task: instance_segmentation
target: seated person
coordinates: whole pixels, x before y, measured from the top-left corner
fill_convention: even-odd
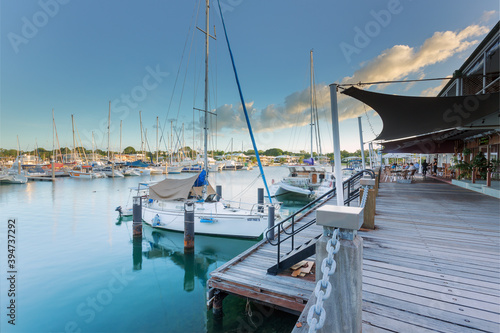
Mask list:
[[[417,170],[417,167],[412,163],[411,162],[408,168],[409,171],[416,170]]]

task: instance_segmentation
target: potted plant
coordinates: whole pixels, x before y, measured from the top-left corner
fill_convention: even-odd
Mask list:
[[[471,151],[467,148],[465,148],[462,153],[462,159],[458,160],[457,156],[453,156],[453,164],[450,168],[457,171],[457,178],[458,180],[463,179],[470,179],[472,174],[473,167],[472,164],[467,162],[463,160],[463,157],[470,155]]]

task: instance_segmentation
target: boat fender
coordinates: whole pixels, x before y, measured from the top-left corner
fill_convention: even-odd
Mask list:
[[[156,214],[154,218],[152,220],[152,226],[159,226],[161,223],[160,218],[158,214]]]

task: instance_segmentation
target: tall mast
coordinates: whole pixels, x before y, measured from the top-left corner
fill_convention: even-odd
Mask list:
[[[122,120],[120,120],[120,146],[119,150],[120,152],[120,156],[122,157],[121,153],[122,155]],[[121,158],[120,160],[122,160]]]
[[[172,165],[173,153],[173,121],[171,121],[171,132],[170,149],[170,162]]]
[[[22,157],[21,159],[20,150],[19,137],[17,134],[17,147],[18,145],[17,154],[17,159],[18,165],[17,163],[18,170],[18,174],[21,174],[21,170],[22,166],[21,161]]]
[[[314,124],[313,117],[313,50],[311,50],[310,53],[310,82],[311,80],[310,89],[311,111],[310,117],[311,121],[310,125],[311,137],[310,135],[311,141],[311,160],[313,157],[313,128]]]
[[[149,146],[147,135],[147,128],[143,131],[145,131],[144,136],[145,141],[144,148],[145,149],[149,150],[150,149],[146,147],[146,145]],[[147,156],[144,151],[143,154]]]
[[[92,163],[95,159],[95,155],[94,144],[94,131],[92,131]]]
[[[140,122],[140,126],[141,140],[141,153],[144,154],[143,147],[143,137],[142,124],[142,120],[141,111],[139,111]]]
[[[110,111],[111,105],[111,101],[109,101],[109,105],[108,120],[108,135],[107,152],[107,158],[109,162],[110,160],[110,125],[111,109]]]
[[[204,108],[205,112],[204,117],[204,168],[208,176],[208,153],[207,155],[208,147],[208,88],[208,76],[209,54],[209,0],[206,0],[206,13],[205,46],[205,85]],[[203,190],[204,196],[206,193],[206,186],[204,185]]]
[[[53,127],[53,134],[52,151],[52,155],[53,155],[52,159],[53,161],[51,162],[55,163],[56,158],[55,157],[55,137],[54,120],[54,109],[52,109],[52,113]]]
[[[61,164],[63,161],[62,154],[58,138],[57,127],[55,123],[54,112],[53,115],[53,128],[55,133],[55,137],[57,144],[57,149],[58,153],[61,158]],[[55,161],[57,161],[57,155],[56,153]]]
[[[73,142],[73,160],[76,161],[76,147],[75,138],[74,121],[74,116],[72,113],[71,117],[72,121],[72,126]]]
[[[158,125],[159,127],[158,122],[158,115],[156,118],[156,163],[158,163]]]

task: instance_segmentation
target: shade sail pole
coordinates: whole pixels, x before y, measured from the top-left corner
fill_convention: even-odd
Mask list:
[[[362,126],[361,117],[358,117],[359,132],[360,142],[360,146],[362,161],[362,169],[365,169],[366,164],[365,163],[364,145],[363,141]]]
[[[330,84],[331,111],[332,123],[333,140],[334,154],[334,169],[336,189],[337,205],[342,207],[344,204],[344,200],[342,172],[341,161],[340,140],[339,129],[338,110],[337,99],[337,84]]]

